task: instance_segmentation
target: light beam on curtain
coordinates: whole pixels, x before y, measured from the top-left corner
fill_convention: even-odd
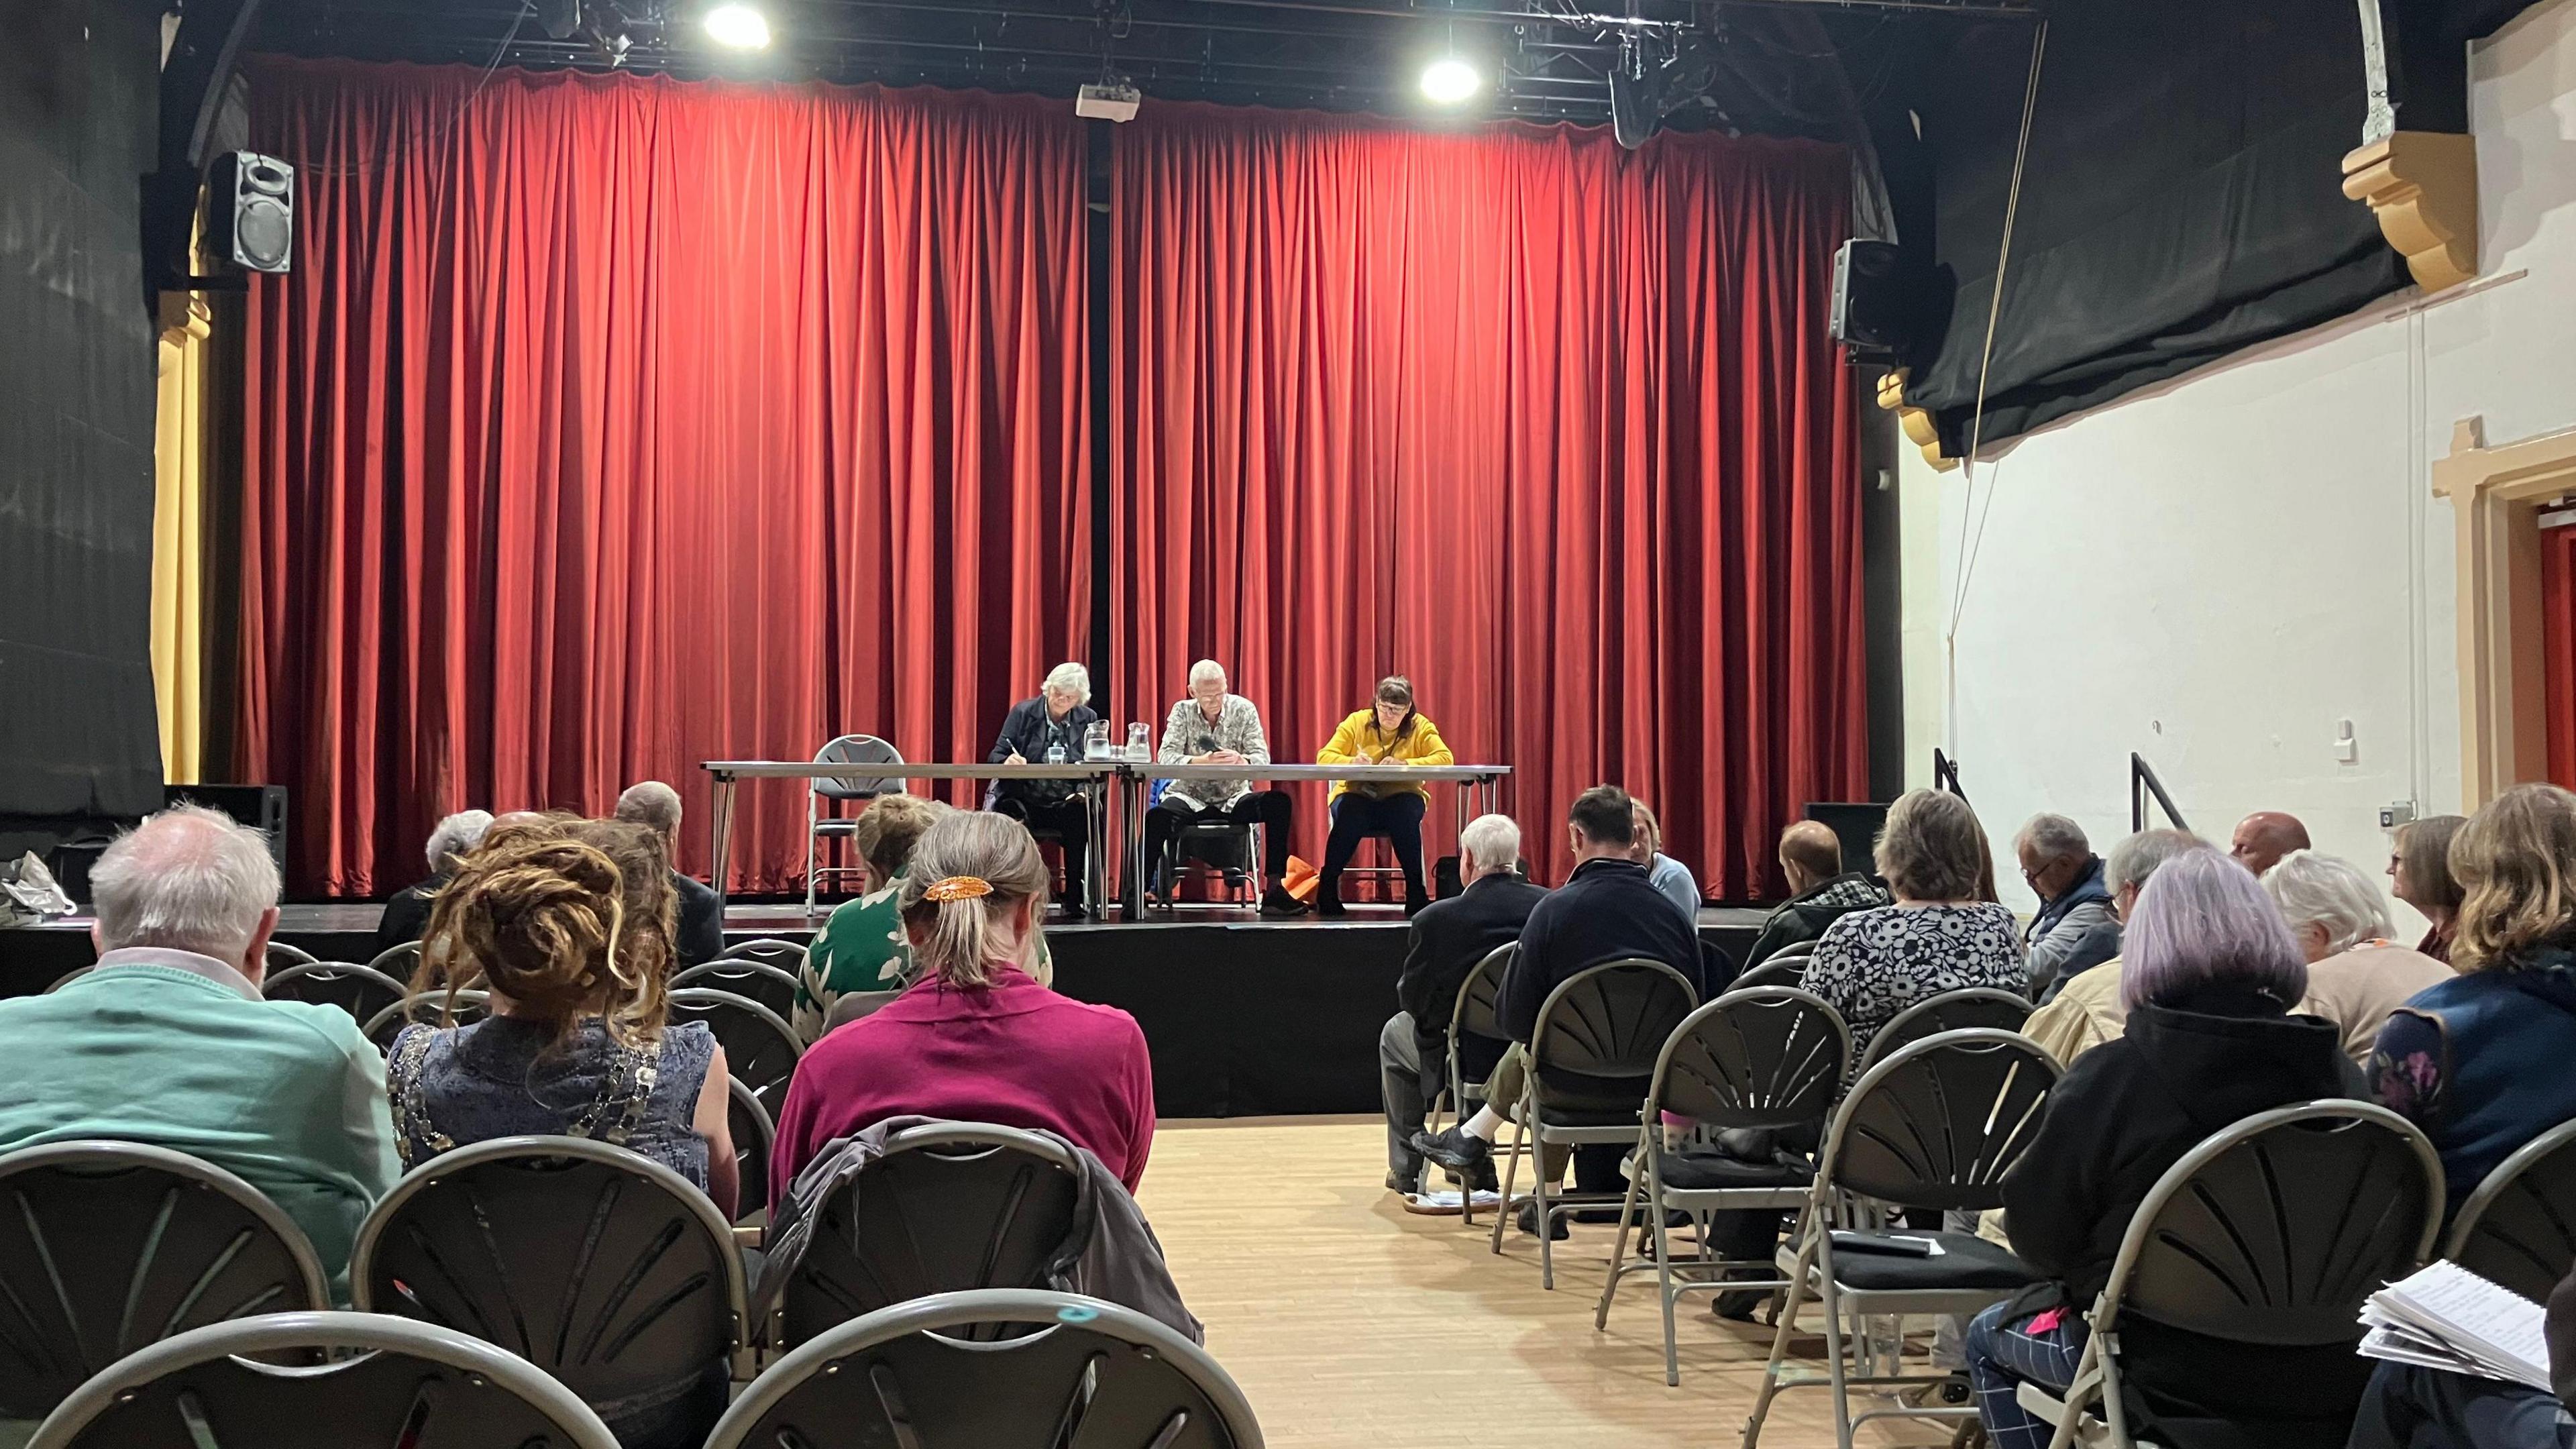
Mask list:
[[[170,292],[161,295],[155,442],[155,494],[150,646],[165,780],[173,784],[203,783],[204,512],[209,440],[209,310],[202,294]]]

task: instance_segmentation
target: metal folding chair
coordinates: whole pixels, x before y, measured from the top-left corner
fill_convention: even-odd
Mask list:
[[[42,994],[52,994],[85,975],[97,969],[96,963],[75,968],[55,979],[44,988]]]
[[[1797,1210],[1809,1200],[1814,1178],[1813,1152],[1834,1104],[1850,1058],[1850,1033],[1837,1012],[1821,999],[1792,988],[1737,989],[1697,1009],[1675,1030],[1658,1059],[1635,1151],[1626,1166],[1630,1181],[1609,1272],[1596,1313],[1596,1328],[1603,1327],[1623,1273],[1644,1269],[1625,1265],[1626,1246],[1641,1206],[1653,1233],[1668,1385],[1679,1385],[1674,1305],[1684,1292],[1747,1289],[1795,1290],[1798,1284],[1780,1276],[1770,1248],[1755,1265],[1709,1256],[1706,1246],[1712,1212]],[[1700,1130],[1759,1130],[1772,1153],[1768,1160],[1748,1160],[1716,1150],[1675,1151],[1665,1147],[1664,1113],[1692,1118]],[[1701,1227],[1702,1256],[1676,1265],[1666,1225],[1671,1210],[1690,1212]],[[1724,1281],[1726,1269],[1759,1265],[1767,1275],[1758,1281]]]
[[[2020,1032],[2033,1008],[2028,999],[2014,992],[1988,987],[1971,987],[1943,992],[1922,1000],[1898,1013],[1875,1035],[1861,1057],[1857,1071],[1863,1072],[1907,1045],[1947,1031],[1984,1028]]]
[[[1569,1192],[1550,1195],[1544,1147],[1627,1144],[1638,1133],[1646,1088],[1665,1041],[1698,1004],[1696,989],[1682,972],[1662,962],[1631,957],[1584,969],[1557,985],[1541,1005],[1528,1050],[1528,1066],[1491,1247],[1499,1255],[1504,1231],[1511,1218],[1512,1184],[1523,1142],[1529,1143],[1543,1288],[1553,1289],[1552,1219],[1583,1206],[1616,1204],[1625,1194]]]
[[[390,1054],[395,1039],[404,1027],[414,1024],[460,1026],[482,1020],[489,1012],[489,991],[480,990],[456,991],[452,1005],[445,989],[410,995],[382,1009],[362,1026],[362,1033],[384,1053]]]
[[[385,1009],[403,1000],[409,993],[404,983],[370,967],[338,962],[308,962],[268,974],[261,985],[264,999],[287,1000],[340,1007],[363,1028]]]
[[[418,972],[422,947],[419,941],[397,943],[375,956],[368,964],[370,968],[401,982],[410,982]]]
[[[230,1172],[171,1149],[120,1141],[69,1141],[19,1149],[0,1157],[0,1255],[0,1359],[0,1420],[37,1419],[52,1411],[84,1382],[139,1348],[208,1324],[263,1313],[329,1307],[327,1276],[304,1232],[259,1190]]]
[[[858,1316],[898,1303],[960,1289],[1045,1289],[1054,1276],[1068,1271],[1079,1245],[1071,1241],[1085,1169],[1076,1155],[1048,1137],[996,1124],[946,1122],[909,1128],[888,1139],[885,1152],[836,1189],[816,1208],[805,1250],[779,1299],[768,1337],[774,1348],[795,1348]]]
[[[87,1381],[41,1425],[27,1449],[347,1449],[351,1445],[403,1444],[408,1449],[620,1449],[607,1427],[573,1393],[518,1356],[452,1330],[384,1315],[336,1312],[287,1312],[207,1325],[167,1339],[125,1358]],[[351,1352],[310,1367],[281,1370],[258,1359]]]
[[[1754,1449],[1773,1398],[1783,1388],[1830,1385],[1839,1449],[1851,1449],[1855,1425],[1878,1417],[1973,1418],[1973,1407],[1899,1406],[1852,1415],[1849,1389],[1937,1383],[1938,1376],[1854,1373],[1847,1359],[1846,1313],[1854,1342],[1868,1314],[1970,1314],[2028,1287],[2040,1276],[2008,1251],[1966,1232],[1888,1233],[1877,1229],[1873,1206],[1972,1211],[2001,1206],[2001,1179],[2033,1139],[2059,1068],[2029,1039],[1998,1029],[1970,1029],[1934,1035],[1895,1052],[1862,1074],[1833,1116],[1788,1278],[1795,1284],[1776,1330],[1763,1384],[1744,1431],[1743,1449]],[[1803,1292],[1819,1299],[1826,1329],[1828,1366],[1823,1376],[1785,1366]],[[1943,1249],[1938,1257],[1901,1256],[1866,1249],[1893,1236],[1930,1237]]]
[[[356,1307],[423,1320],[495,1343],[550,1373],[619,1430],[639,1415],[697,1417],[701,1433],[721,1416],[734,1353],[744,1342],[746,1275],[733,1233],[707,1196],[671,1169],[626,1149],[584,1138],[521,1136],[492,1139],[441,1154],[408,1173],[367,1216],[353,1247],[349,1283]]]
[[[1143,1449],[1262,1449],[1258,1421],[1237,1385],[1204,1350],[1159,1322],[1121,1306],[1070,1294],[1032,1290],[986,1289],[947,1293],[897,1304],[840,1325],[779,1359],[740,1397],[710,1437],[705,1449],[747,1449],[751,1446],[888,1444],[985,1449],[1052,1449],[1061,1445],[1133,1445]],[[1001,1341],[969,1341],[955,1329],[1017,1326],[1022,1332]]]
[[[1446,1059],[1442,1090],[1431,1102],[1425,1129],[1435,1134],[1441,1129],[1443,1107],[1462,1121],[1469,1113],[1469,1101],[1482,1106],[1486,1100],[1485,1080],[1468,1081],[1462,1043],[1472,1037],[1478,1042],[1477,1057],[1489,1063],[1509,1049],[1510,1041],[1495,1022],[1495,1006],[1503,973],[1517,953],[1518,942],[1507,942],[1486,954],[1462,982],[1455,999],[1446,1044]],[[1474,1182],[1462,1183],[1461,1213],[1463,1225],[1473,1227]]]
[[[729,1074],[752,1090],[775,1120],[805,1043],[787,1022],[765,1007],[745,997],[704,987],[685,987],[667,992],[668,1016],[672,1022],[703,1021],[725,1051]]]
[[[2020,1405],[2055,1427],[2051,1449],[2082,1443],[2132,1449],[2121,1328],[2134,1318],[2259,1351],[2359,1343],[2361,1305],[2382,1283],[2405,1275],[2427,1259],[2440,1227],[2444,1193],[2438,1154],[2419,1129],[2382,1107],[2354,1101],[2328,1099],[2261,1112],[2209,1137],[2164,1173],[2132,1216],[2105,1287],[2087,1317],[2091,1330],[2071,1387],[2062,1398],[2025,1382],[2016,1389]]]
[[[2456,1214],[2443,1256],[2505,1288],[2541,1303],[2576,1264],[2576,1120],[2559,1125],[2512,1153],[2483,1179]]]
[[[774,1119],[759,1098],[740,1079],[728,1079],[728,1119],[737,1165],[738,1198],[735,1222],[738,1228],[765,1228],[772,1203],[769,1164],[775,1137]]]
[[[307,951],[283,942],[272,940],[266,944],[264,951],[266,966],[272,970],[316,962],[319,958]]]
[[[866,800],[903,788],[900,776],[863,778],[809,777],[808,804],[808,860],[805,912],[809,918],[815,914],[820,876],[862,875],[862,866],[818,866],[818,843],[824,837],[845,837],[855,834],[856,818],[827,814],[822,802],[829,801]],[[878,764],[901,765],[904,757],[888,742],[872,735],[846,734],[829,741],[814,757],[814,763],[831,765]]]
[[[785,1021],[793,1018],[798,981],[793,970],[728,956],[684,969],[669,979],[671,989],[704,988],[728,992],[760,1004]]]

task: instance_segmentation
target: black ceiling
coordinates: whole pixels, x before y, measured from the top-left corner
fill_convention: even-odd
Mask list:
[[[607,68],[605,42],[623,36],[628,70],[967,87],[1068,96],[1082,83],[1120,77],[1154,97],[1409,115],[1427,110],[1414,89],[1422,63],[1445,49],[1478,59],[1490,78],[1488,93],[1468,108],[1478,115],[1601,123],[1609,118],[1609,73],[1627,44],[1630,61],[1660,74],[1667,126],[1845,137],[1851,118],[1879,101],[1904,60],[1947,49],[1967,27],[2025,22],[2028,0],[1477,0],[1456,4],[1395,0],[763,0],[777,41],[752,58],[717,51],[696,24],[706,0],[582,0],[582,28],[566,40],[547,34],[569,0],[268,0],[256,44],[265,50],[374,59]]]

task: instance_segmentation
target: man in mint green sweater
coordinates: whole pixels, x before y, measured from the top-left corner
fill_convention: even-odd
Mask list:
[[[262,834],[211,811],[184,805],[154,816],[107,848],[92,873],[99,966],[50,995],[0,1002],[0,1149],[79,1139],[122,1139],[175,1149],[231,1171],[271,1197],[308,1234],[342,1301],[352,1240],[366,1213],[398,1176],[381,1056],[339,1008],[261,999],[265,947],[278,919],[279,877]]]

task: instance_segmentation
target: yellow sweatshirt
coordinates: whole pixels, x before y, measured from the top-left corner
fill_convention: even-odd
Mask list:
[[[1377,726],[1374,708],[1355,711],[1341,722],[1329,743],[1316,755],[1319,764],[1377,763],[1446,766],[1455,763],[1454,755],[1428,717],[1416,713],[1410,732],[1400,739],[1391,739]],[[1413,782],[1367,782],[1355,787],[1350,781],[1334,781],[1330,794],[1335,799],[1355,788],[1364,795],[1381,798],[1403,793],[1428,795],[1421,784]]]

